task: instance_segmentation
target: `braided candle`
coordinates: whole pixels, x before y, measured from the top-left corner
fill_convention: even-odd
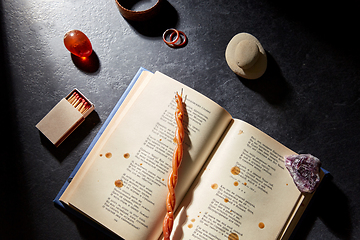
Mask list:
[[[184,108],[183,103],[182,96],[177,93],[176,92],[175,99],[177,106],[175,112],[175,118],[177,126],[175,133],[175,137],[174,139],[176,146],[174,150],[172,164],[172,170],[169,175],[168,180],[168,192],[166,202],[166,206],[167,212],[163,222],[163,230],[164,240],[169,240],[171,232],[173,227],[175,206],[176,199],[175,196],[175,187],[177,183],[178,177],[178,169],[181,163],[183,155],[183,150],[184,128],[183,124],[184,114]]]

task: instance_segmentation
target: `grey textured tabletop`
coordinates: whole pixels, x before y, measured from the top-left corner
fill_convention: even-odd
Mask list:
[[[359,204],[360,180],[359,142],[360,134],[360,52],[355,36],[359,21],[359,15],[351,2],[303,1],[258,0],[254,1],[240,0],[217,1],[213,0],[167,0],[156,19],[140,22],[127,21],[120,13],[114,0],[61,0],[1,0],[0,5],[1,33],[0,37],[2,125],[1,163],[0,172],[1,183],[0,239],[108,239],[104,234],[69,214],[56,208],[52,201],[140,67],[153,71],[159,71],[195,89],[221,105],[234,116],[255,126],[298,153],[311,153],[321,160],[324,168],[331,172],[332,179],[323,187],[293,239],[360,239],[360,208]],[[80,127],[57,148],[43,138],[35,126],[50,110],[54,105],[76,87],[95,104],[95,109]],[[246,80],[233,73],[225,61],[225,49],[231,38],[242,31],[255,35],[266,51],[269,64],[264,75],[256,80]],[[63,43],[63,35],[70,29],[79,29],[89,37],[94,51],[92,65],[83,65],[67,51]],[[188,44],[181,48],[170,48],[162,41],[162,32],[173,27],[183,31],[188,37]]]

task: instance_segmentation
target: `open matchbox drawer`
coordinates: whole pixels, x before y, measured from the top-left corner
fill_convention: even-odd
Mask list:
[[[78,90],[76,88],[71,92],[57,104],[52,109],[36,126],[57,148],[76,128],[77,128],[94,109],[94,105]]]

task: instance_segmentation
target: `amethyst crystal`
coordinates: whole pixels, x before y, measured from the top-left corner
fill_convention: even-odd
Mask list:
[[[319,171],[321,163],[319,159],[309,154],[301,154],[299,155],[291,155],[285,156],[285,165],[293,179],[294,182],[299,190],[304,193],[312,193],[317,187],[320,181]]]

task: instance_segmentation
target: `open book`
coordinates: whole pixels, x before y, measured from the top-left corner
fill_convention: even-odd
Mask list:
[[[303,194],[298,190],[284,165],[284,156],[295,153],[267,135],[244,121],[233,119],[227,111],[213,101],[185,85],[159,72],[154,74],[141,68],[107,121],[72,174],[72,182],[66,183],[54,202],[66,208],[75,209],[78,214],[126,240],[151,239],[162,239],[162,223],[166,212],[167,180],[171,167],[172,156],[175,145],[173,141],[176,126],[174,115],[176,105],[174,99],[175,93],[182,91],[185,97],[187,116],[184,121],[186,125],[186,137],[184,141],[184,155],[179,171],[179,177],[176,189],[177,211],[171,239],[287,239],[310,200],[313,194]]]

